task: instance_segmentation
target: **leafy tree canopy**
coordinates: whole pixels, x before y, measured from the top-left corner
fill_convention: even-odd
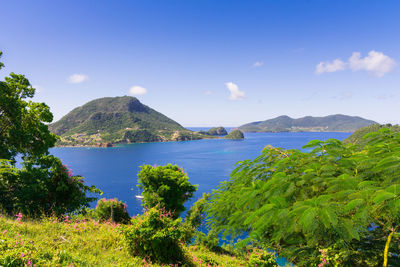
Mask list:
[[[338,265],[357,266],[368,266],[382,264],[385,241],[391,233],[397,233],[400,221],[400,135],[386,129],[366,135],[369,140],[368,144],[360,151],[353,145],[345,145],[334,139],[324,141],[311,141],[303,148],[310,151],[286,150],[267,146],[261,155],[254,160],[241,161],[232,173],[230,180],[221,184],[218,189],[213,193],[208,213],[212,228],[219,232],[235,237],[248,233],[248,237],[243,244],[253,241],[275,250],[281,255],[296,264],[310,266],[319,263],[320,250],[333,251],[335,255],[341,255],[334,260]],[[399,254],[398,242],[391,246],[392,257],[388,260],[399,264],[398,258],[392,255]],[[370,251],[371,244],[381,244],[381,249]]]
[[[47,153],[48,149],[54,145],[56,141],[56,136],[49,131],[48,127],[45,123],[51,122],[53,118],[49,108],[46,104],[29,101],[28,99],[34,96],[35,90],[24,76],[19,74],[11,73],[9,77],[5,77],[5,81],[0,81],[0,159],[6,159],[14,161],[17,154],[20,153],[24,155],[35,156]],[[0,68],[5,65],[0,62]]]
[[[168,164],[169,165],[155,167],[148,165],[141,166],[141,170],[138,174],[139,180],[139,188],[143,189],[144,205],[147,209],[154,207],[159,204],[167,210],[172,212],[174,218],[177,218],[181,212],[185,210],[184,205],[183,205],[186,200],[192,197],[198,186],[190,184],[187,174],[180,168],[176,165]]]

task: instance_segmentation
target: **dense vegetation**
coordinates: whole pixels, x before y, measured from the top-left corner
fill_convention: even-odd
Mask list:
[[[242,131],[238,130],[234,130],[229,133],[229,134],[224,137],[226,139],[244,139],[244,135]]]
[[[225,128],[221,126],[219,127],[213,127],[211,128],[207,131],[200,131],[199,133],[205,134],[208,135],[226,135],[228,134]]]
[[[84,185],[82,177],[73,174],[58,158],[49,155],[48,149],[55,145],[56,136],[49,131],[46,123],[52,121],[52,115],[47,104],[35,102],[28,100],[34,96],[35,90],[24,75],[12,74],[0,83],[0,210],[10,215],[19,213],[28,214],[33,217],[52,214],[58,216],[63,214],[81,210],[88,206],[95,199],[86,195],[88,193],[101,193],[97,188]],[[18,155],[22,158],[22,168],[16,168],[16,159]]]
[[[324,132],[353,132],[358,129],[376,123],[376,122],[357,117],[343,115],[337,114],[339,115],[332,115],[324,117],[313,117],[309,116],[297,119],[294,119],[287,116],[282,116],[272,119],[250,123],[240,126],[239,129],[245,132],[307,132],[311,131]]]
[[[364,147],[367,143],[369,139],[363,138],[366,134],[373,132],[375,132],[383,128],[387,128],[394,132],[395,133],[400,132],[400,126],[398,125],[394,125],[388,124],[384,125],[376,124],[372,124],[374,125],[367,126],[359,129],[352,134],[352,135],[345,139],[343,141],[344,144],[347,144],[351,143],[358,146],[360,148]]]
[[[52,115],[47,105],[30,101],[35,91],[24,76],[12,74],[0,83],[0,266],[136,266],[141,265],[222,266],[276,266],[274,251],[299,266],[400,266],[400,132],[398,126],[388,128],[377,125],[359,131],[353,136],[355,144],[346,144],[334,139],[324,141],[314,140],[305,145],[302,150],[287,150],[267,146],[256,159],[239,162],[229,181],[224,182],[211,194],[205,194],[190,209],[184,218],[178,218],[185,209],[184,204],[196,190],[183,170],[176,165],[156,166],[143,165],[138,175],[139,185],[143,190],[145,214],[131,218],[126,210],[126,205],[116,199],[99,199],[95,210],[87,208],[100,191],[84,184],[83,177],[76,175],[56,157],[49,155],[48,151],[55,143],[57,137],[49,131],[46,123],[51,121]],[[220,246],[220,235],[231,240],[233,244]],[[243,139],[243,134],[239,130],[230,132],[231,137]],[[145,107],[129,101],[137,111]],[[17,167],[16,160],[21,155],[21,167]],[[208,216],[208,226],[204,225],[204,216]]]
[[[189,131],[176,122],[162,114],[147,106],[142,104],[137,98],[126,96],[121,97],[110,97],[102,98],[91,101],[80,107],[74,109],[58,121],[50,125],[50,130],[61,137],[57,145],[70,145],[105,146],[104,144],[153,142],[195,140],[209,137],[200,133]]]
[[[353,145],[345,145],[334,138],[325,142],[314,140],[303,147],[310,152],[295,150],[286,150],[269,146],[264,149],[261,155],[252,161],[248,160],[241,162],[233,172],[229,181],[222,183],[218,190],[213,193],[208,212],[212,228],[218,233],[235,237],[248,233],[248,237],[242,243],[252,242],[274,250],[294,263],[301,266],[313,266],[323,262],[336,266],[375,266],[382,265],[385,256],[394,267],[400,264],[399,230],[400,222],[400,135],[385,128],[366,136],[370,142],[360,151]]]

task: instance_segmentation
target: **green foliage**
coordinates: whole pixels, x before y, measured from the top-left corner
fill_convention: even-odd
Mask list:
[[[200,231],[197,231],[195,235],[194,245],[195,244],[196,245],[203,246],[209,250],[215,252],[220,252],[223,250],[222,249],[219,244],[219,239],[217,233],[214,231],[210,231],[206,234]]]
[[[143,206],[149,209],[159,204],[167,210],[172,212],[174,218],[180,217],[178,215],[185,209],[183,204],[187,199],[191,198],[198,187],[189,183],[187,174],[184,173],[182,169],[175,165],[169,164],[165,166],[158,166],[158,167],[147,165],[141,166],[141,169],[138,174],[138,187],[143,189],[144,202]]]
[[[283,132],[318,131],[335,132],[333,131],[344,132],[351,132],[363,127],[376,123],[376,122],[358,117],[349,116],[339,114],[322,117],[314,117],[308,116],[298,119],[294,119],[287,116],[280,116],[276,118],[263,121],[249,123],[239,127],[239,129],[245,132]]]
[[[85,196],[88,193],[102,193],[97,188],[84,185],[83,178],[75,175],[57,158],[53,156],[41,156],[43,157],[33,159],[25,160],[21,169],[16,168],[7,161],[0,161],[0,204],[3,209],[3,211],[11,215],[21,212],[24,214],[28,214],[33,217],[54,215],[59,216],[68,213],[79,211],[90,205],[88,204],[97,198]]]
[[[244,134],[239,130],[234,130],[232,131],[227,135],[223,138],[228,139],[244,139]]]
[[[228,134],[225,128],[221,126],[219,127],[214,127],[210,129],[206,132],[205,133],[209,135],[226,135]]]
[[[202,225],[205,215],[206,208],[211,195],[206,193],[203,193],[202,197],[194,203],[190,209],[187,213],[185,217],[185,223],[186,223],[191,226],[194,230],[198,228]]]
[[[239,163],[236,169],[232,172],[230,180],[221,184],[218,189],[213,193],[208,213],[212,228],[216,231],[234,237],[248,232],[249,238],[240,244],[246,244],[252,240],[259,242],[264,246],[272,248],[292,262],[299,265],[313,265],[319,254],[319,249],[334,248],[340,252],[348,251],[348,266],[369,265],[378,253],[382,257],[384,245],[372,255],[366,244],[379,243],[393,230],[397,231],[400,221],[400,201],[399,197],[400,181],[400,134],[395,134],[386,128],[368,135],[369,143],[360,151],[352,145],[343,145],[340,141],[332,139],[325,141],[312,141],[303,148],[312,151],[285,150],[268,146],[263,150],[262,154],[253,161],[247,160]],[[381,231],[372,232],[368,229],[373,222]],[[398,245],[391,247],[393,253],[398,253]]]
[[[86,193],[101,193],[98,189],[84,185],[82,177],[73,175],[56,157],[48,155],[48,149],[56,143],[56,136],[50,132],[46,123],[52,121],[53,117],[47,104],[34,102],[27,100],[34,96],[35,90],[24,76],[11,73],[9,77],[5,77],[5,81],[0,81],[0,206],[3,211],[9,214],[20,212],[35,217],[43,215],[54,215],[59,216],[63,214],[78,211],[88,206],[95,198],[91,197],[86,197]],[[22,156],[22,163],[23,167],[19,169],[15,167],[17,155]]]
[[[48,131],[48,127],[45,123],[51,122],[53,118],[52,114],[46,104],[29,101],[27,100],[34,96],[35,90],[24,76],[19,74],[11,73],[9,77],[5,77],[5,81],[0,81],[0,159],[6,159],[14,161],[17,154],[20,153],[24,156],[35,156],[47,153],[48,149],[54,145],[56,141],[56,136]]]
[[[95,211],[96,217],[101,221],[111,221],[117,223],[121,223],[125,224],[129,223],[131,219],[126,209],[128,207],[122,201],[118,201],[115,197],[115,199],[107,199],[103,198],[99,200],[98,199],[97,205]]]
[[[134,256],[139,256],[148,259],[153,262],[172,264],[181,263],[183,262],[185,257],[183,248],[180,241],[184,235],[181,226],[181,219],[172,219],[172,214],[159,205],[151,208],[144,214],[139,217],[132,219],[132,225],[125,228],[124,233],[125,240],[128,245],[129,249]]]
[[[275,254],[271,253],[266,250],[256,249],[258,248],[253,248],[250,253],[249,257],[248,266],[270,267],[276,267],[278,266],[275,259]]]
[[[355,144],[360,149],[365,146],[368,142],[368,138],[363,138],[366,134],[379,131],[379,130],[383,128],[387,128],[396,133],[400,132],[400,126],[398,125],[393,125],[389,124],[383,125],[378,124],[375,124],[364,127],[363,127],[357,130],[350,136],[344,140],[343,141],[344,144]]]

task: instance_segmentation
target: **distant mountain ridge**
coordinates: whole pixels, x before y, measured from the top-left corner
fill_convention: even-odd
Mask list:
[[[377,123],[374,121],[365,119],[360,117],[338,114],[322,117],[316,117],[308,116],[296,119],[294,119],[286,115],[263,121],[259,121],[245,124],[237,128],[245,132],[353,132],[360,128]]]
[[[141,103],[137,98],[128,96],[120,97],[107,97],[93,100],[81,106],[74,109],[58,121],[48,126],[50,130],[62,138],[57,145],[69,145],[73,146],[77,145],[92,146],[109,146],[119,143],[148,142],[175,141],[201,139],[206,137],[198,133],[190,131],[186,129],[178,123],[157,111]]]

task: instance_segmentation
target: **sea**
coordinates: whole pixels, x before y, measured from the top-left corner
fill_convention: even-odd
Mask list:
[[[241,140],[209,139],[189,141],[130,144],[108,148],[64,147],[51,148],[50,152],[61,159],[75,174],[83,176],[87,185],[94,185],[103,191],[101,198],[117,198],[127,204],[128,213],[132,216],[143,214],[142,201],[135,196],[141,193],[137,186],[137,174],[141,166],[148,164],[157,166],[169,164],[177,164],[188,174],[190,183],[198,185],[198,189],[193,198],[185,203],[187,209],[206,192],[211,193],[221,182],[229,180],[230,174],[238,162],[249,159],[253,159],[260,155],[263,148],[268,145],[288,149],[300,149],[311,140],[325,140],[333,138],[340,140],[347,138],[352,133],[334,132],[284,132],[280,133],[244,133],[245,138]],[[277,265],[282,266],[294,266],[281,257],[277,257]],[[202,130],[206,131],[210,128],[195,127],[188,129],[197,131]],[[95,208],[96,201],[90,205]],[[226,128],[228,132],[233,128]]]
[[[87,185],[94,185],[104,192],[100,198],[117,198],[127,204],[128,211],[131,216],[140,215],[143,211],[140,199],[135,197],[141,193],[137,186],[137,174],[141,166],[148,164],[157,166],[169,164],[178,164],[188,175],[190,183],[198,185],[198,189],[193,198],[186,202],[186,208],[190,207],[203,193],[211,193],[220,183],[229,179],[231,171],[235,168],[235,164],[244,160],[256,158],[265,146],[270,145],[287,149],[300,149],[308,142],[315,139],[322,140],[333,138],[343,140],[352,133],[332,132],[284,132],[282,133],[245,133],[245,140],[208,139],[189,141],[130,144],[107,148],[67,147],[51,148],[50,153],[56,156],[76,174],[82,176]],[[208,128],[188,128],[194,130],[208,130]],[[91,206],[95,208],[95,201]],[[231,127],[226,129],[230,131]]]

